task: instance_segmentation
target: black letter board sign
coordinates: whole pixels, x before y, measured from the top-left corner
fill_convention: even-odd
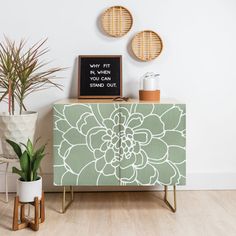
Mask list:
[[[78,98],[112,98],[122,96],[122,56],[118,55],[101,56],[99,55],[94,56],[90,55],[83,56],[79,56],[79,60],[78,93]]]

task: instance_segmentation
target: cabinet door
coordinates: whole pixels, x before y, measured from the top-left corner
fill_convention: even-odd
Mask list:
[[[167,104],[120,104],[120,137],[121,141],[120,154],[120,169],[121,185],[153,185],[157,184],[172,185],[181,185],[185,184],[186,171],[185,170],[185,105]]]
[[[54,106],[54,184],[57,185],[119,185],[119,130],[119,109],[118,105],[110,104],[74,104],[70,105],[58,104]]]

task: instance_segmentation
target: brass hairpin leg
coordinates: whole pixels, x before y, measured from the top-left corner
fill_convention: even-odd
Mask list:
[[[73,188],[74,187],[70,186],[70,199],[68,203],[66,205],[66,188],[67,187],[63,186],[63,192],[62,205],[62,209],[61,213],[65,213],[69,206],[70,206],[74,199]]]
[[[165,185],[164,188],[165,193],[164,196],[164,201],[166,204],[172,211],[173,212],[175,213],[177,209],[176,196],[176,188],[175,184],[173,187],[174,199],[174,206],[171,205],[167,198],[168,192],[168,186]]]

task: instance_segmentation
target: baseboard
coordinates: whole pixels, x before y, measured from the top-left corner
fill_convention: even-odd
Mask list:
[[[195,172],[187,175],[187,186],[178,186],[177,190],[232,190],[236,189],[236,172],[231,173],[217,172],[211,173],[207,173]],[[118,187],[89,187],[86,186],[82,187],[76,187],[74,191],[136,191],[140,190],[149,191],[157,191],[162,189],[162,186],[148,187],[122,187],[124,186]],[[58,192],[62,190],[62,187],[53,186],[53,173],[43,173],[43,186],[45,192]],[[10,173],[8,177],[8,184],[9,192],[16,192],[16,182],[17,176]],[[0,192],[5,192],[5,177],[3,172],[0,172]]]

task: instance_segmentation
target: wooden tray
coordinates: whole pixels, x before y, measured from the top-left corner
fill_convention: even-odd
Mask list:
[[[109,35],[113,37],[121,37],[128,33],[130,30],[133,24],[133,19],[131,13],[125,7],[119,6],[114,6],[109,8],[103,13],[102,18],[102,26],[105,32]]]
[[[153,31],[147,30],[140,32],[134,36],[133,40],[132,41],[132,50],[135,56],[139,59],[143,61],[149,61],[154,59],[158,57],[162,51],[163,45],[162,41],[159,35]]]

